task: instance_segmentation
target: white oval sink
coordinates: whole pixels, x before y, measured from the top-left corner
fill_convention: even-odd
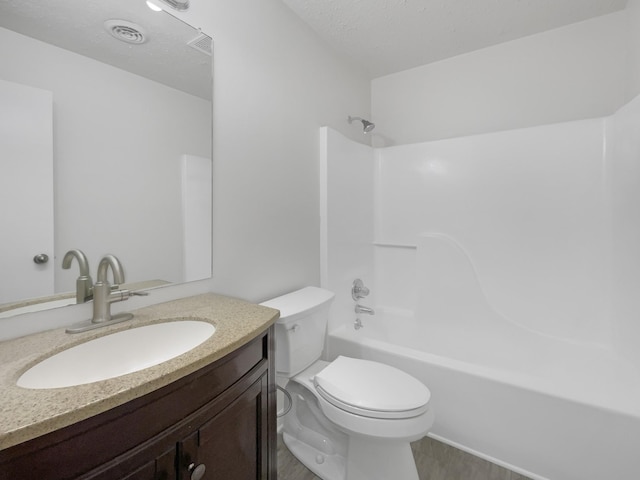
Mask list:
[[[156,365],[176,357],[193,349],[211,337],[215,331],[215,327],[208,322],[192,320],[171,321],[125,330],[108,335],[77,345],[45,359],[28,370],[18,379],[17,385],[24,388],[39,389],[59,388],[80,385],[117,377]]]

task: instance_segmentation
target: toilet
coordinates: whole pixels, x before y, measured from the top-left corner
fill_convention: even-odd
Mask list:
[[[435,418],[430,403],[430,391],[421,382],[399,369],[377,362],[341,356],[330,362],[320,360],[323,350],[330,306],[334,296],[332,292],[316,287],[307,287],[300,290],[266,301],[262,305],[280,310],[280,317],[276,324],[276,370],[279,385],[283,385],[291,398],[291,407],[284,417],[282,432],[285,445],[302,463],[323,480],[419,480],[410,444],[426,435]]]

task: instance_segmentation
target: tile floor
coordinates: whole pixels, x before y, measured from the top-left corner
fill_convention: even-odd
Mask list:
[[[412,447],[418,470],[420,480],[530,480],[529,478],[511,471],[432,439],[426,436],[423,440],[413,443]],[[278,480],[320,480],[291,454],[282,441],[281,434],[278,438]]]

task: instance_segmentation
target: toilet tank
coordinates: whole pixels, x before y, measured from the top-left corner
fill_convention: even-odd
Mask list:
[[[276,338],[276,368],[277,374],[289,377],[294,376],[320,358],[323,350],[330,305],[335,293],[316,287],[307,287],[267,301],[260,304],[280,310],[280,317],[275,324]]]

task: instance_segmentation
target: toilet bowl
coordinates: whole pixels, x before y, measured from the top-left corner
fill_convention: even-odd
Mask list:
[[[284,418],[282,431],[284,443],[297,458],[323,480],[419,480],[409,443],[425,436],[434,421],[434,414],[430,404],[430,391],[421,382],[399,369],[377,362],[341,356],[330,362],[321,360],[329,309],[334,293],[315,287],[307,288],[267,301],[264,305],[280,310],[281,314],[276,326],[276,370],[281,384],[284,376],[288,380],[285,387],[292,397],[292,407]]]

